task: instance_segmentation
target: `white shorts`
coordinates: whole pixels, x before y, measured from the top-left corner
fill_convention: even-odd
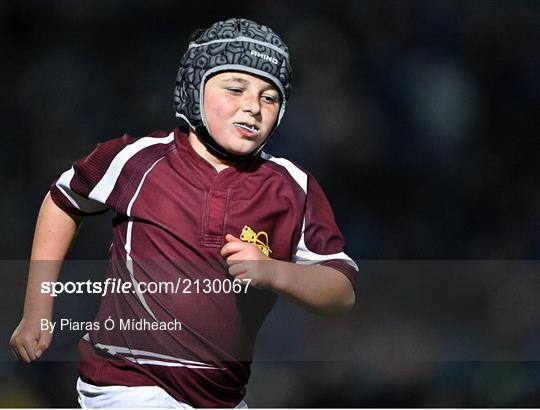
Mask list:
[[[118,386],[97,386],[85,382],[78,378],[77,382],[78,402],[82,408],[178,408],[192,408],[190,405],[177,401],[163,389],[157,386],[140,386],[136,387]],[[248,408],[247,404],[242,400],[235,408]]]

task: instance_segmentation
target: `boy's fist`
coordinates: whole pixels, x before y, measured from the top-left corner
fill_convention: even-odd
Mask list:
[[[10,340],[10,346],[13,353],[18,359],[28,363],[30,363],[40,358],[43,353],[49,346],[53,335],[50,332],[41,330],[40,321],[34,322],[30,322],[23,318],[13,333]]]
[[[225,237],[226,243],[221,250],[221,255],[225,258],[228,265],[230,275],[239,280],[251,279],[250,285],[259,288],[271,288],[275,275],[275,267],[276,261],[264,254],[258,247],[251,243],[247,243],[228,233]]]

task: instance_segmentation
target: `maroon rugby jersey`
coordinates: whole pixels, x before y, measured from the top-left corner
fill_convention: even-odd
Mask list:
[[[256,334],[278,297],[274,292],[250,288],[239,293],[220,291],[215,287],[205,293],[202,280],[219,285],[230,279],[226,263],[220,254],[227,232],[238,237],[246,224],[255,232],[266,231],[272,258],[299,263],[321,263],[339,270],[354,284],[357,266],[345,253],[345,242],[336,224],[326,197],[313,177],[286,159],[273,157],[265,153],[250,162],[218,172],[193,150],[187,138],[187,129],[176,129],[173,133],[157,132],[143,138],[134,138],[127,135],[98,145],[92,153],[78,161],[51,186],[51,195],[55,203],[67,212],[84,215],[99,214],[111,208],[115,213],[108,277],[134,285],[169,282],[178,286],[173,290],[154,293],[128,292],[109,293],[103,297],[96,320],[101,328],[90,332],[79,344],[81,375],[96,385],[158,385],[178,400],[196,407],[233,407],[244,398]],[[125,322],[172,323],[176,318],[182,329],[140,330],[118,326],[121,318]],[[103,324],[109,317],[115,320],[115,329],[107,330]]]

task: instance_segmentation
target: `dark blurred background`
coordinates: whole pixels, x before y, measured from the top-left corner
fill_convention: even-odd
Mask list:
[[[319,320],[282,301],[262,331],[247,400],[252,407],[440,407],[540,406],[540,319],[538,266],[532,262],[540,257],[540,194],[538,187],[540,135],[540,2],[531,0],[477,1],[220,1],[0,1],[2,150],[1,155],[2,261],[23,260],[29,257],[35,217],[50,183],[98,142],[130,133],[141,137],[157,129],[171,130],[177,126],[171,99],[177,67],[191,31],[227,17],[245,17],[270,26],[289,44],[295,74],[292,97],[285,119],[266,151],[296,161],[311,171],[324,187],[349,246],[349,253],[360,265],[356,307],[347,317]],[[27,366],[10,360],[6,342],[21,316],[25,270],[2,268],[2,340],[0,406],[74,407],[75,362],[69,358]],[[105,259],[112,214],[86,221],[70,256],[74,259]],[[73,308],[93,312],[96,304],[73,304]],[[74,351],[74,342],[64,349]]]

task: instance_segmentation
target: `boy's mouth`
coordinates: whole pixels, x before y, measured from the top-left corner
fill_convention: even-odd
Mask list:
[[[234,125],[239,128],[246,130],[252,133],[254,133],[258,131],[258,128],[254,125],[252,125],[244,123],[239,122],[235,122]]]

